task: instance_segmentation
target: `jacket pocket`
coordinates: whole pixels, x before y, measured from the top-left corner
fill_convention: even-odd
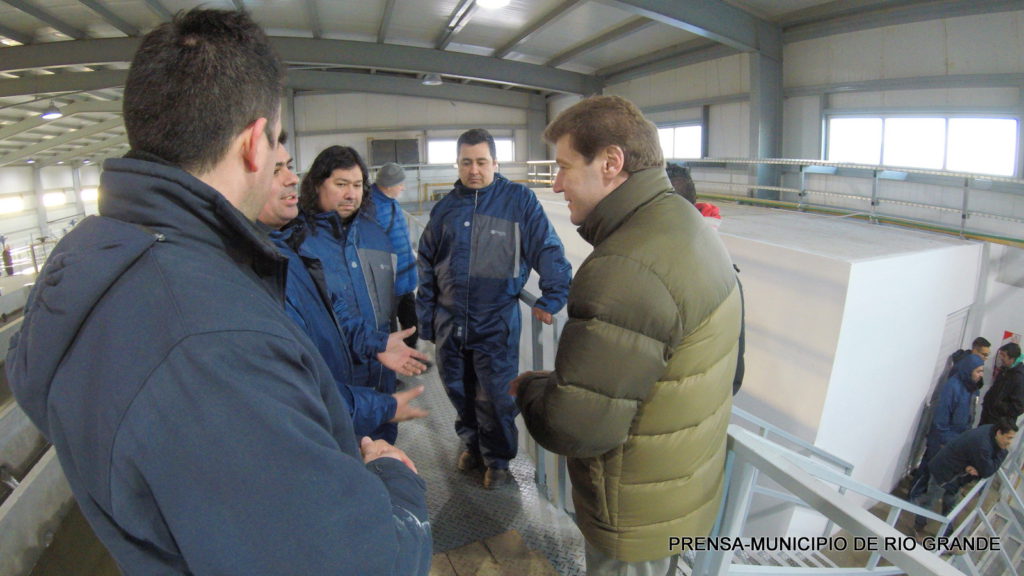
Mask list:
[[[477,214],[474,219],[474,225],[472,235],[472,252],[470,266],[471,277],[500,279],[517,277],[519,273],[520,247],[520,231],[518,222],[502,219],[487,215]]]

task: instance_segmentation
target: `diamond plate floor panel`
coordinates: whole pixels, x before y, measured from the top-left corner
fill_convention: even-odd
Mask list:
[[[403,378],[408,385],[426,384],[426,391],[416,402],[431,412],[425,419],[400,423],[397,445],[411,457],[428,486],[427,498],[433,532],[435,553],[444,552],[515,529],[531,549],[544,555],[562,576],[584,575],[583,538],[567,513],[554,507],[538,493],[534,480],[534,464],[523,452],[509,464],[514,479],[511,484],[495,490],[487,490],[482,487],[482,471],[467,473],[456,470],[456,463],[462,448],[454,429],[455,413],[443,389],[435,367],[418,378]],[[421,343],[420,348],[432,356],[434,347],[428,343]]]

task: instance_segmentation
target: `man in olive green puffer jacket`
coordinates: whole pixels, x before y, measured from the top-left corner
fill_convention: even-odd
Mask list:
[[[531,434],[545,448],[568,457],[578,524],[586,540],[587,574],[639,573],[664,574],[674,569],[679,549],[669,549],[669,537],[704,537],[712,530],[722,496],[726,440],[740,324],[740,299],[734,272],[724,246],[693,206],[675,194],[666,173],[656,129],[629,101],[612,95],[589,98],[564,111],[545,131],[544,138],[555,145],[559,170],[553,189],[566,195],[572,221],[594,249],[575,275],[567,303],[569,318],[559,342],[554,372],[531,372],[519,376],[510,386]]]

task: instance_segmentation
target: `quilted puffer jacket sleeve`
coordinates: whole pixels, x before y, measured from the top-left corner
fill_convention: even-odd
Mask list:
[[[672,297],[660,279],[640,263],[623,256],[610,255],[586,261],[576,275],[573,295],[569,302],[569,320],[563,331],[557,353],[555,371],[545,377],[536,377],[521,383],[517,400],[530,433],[546,449],[567,456],[580,458],[595,457],[623,444],[639,407],[665,369],[675,343],[679,341],[682,323]]]

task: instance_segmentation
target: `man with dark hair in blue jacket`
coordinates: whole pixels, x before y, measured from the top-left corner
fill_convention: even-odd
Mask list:
[[[47,261],[27,303],[21,331],[12,340],[6,363],[8,380],[19,404],[54,446],[84,516],[126,575],[428,574],[432,543],[423,482],[406,454],[385,442],[356,437],[348,412],[329,369],[310,339],[284,313],[286,263],[253,223],[271,191],[285,69],[264,33],[245,12],[194,9],[158,26],[143,38],[128,72],[124,93],[124,122],[131,148],[126,157],[106,160],[101,178],[100,216],[90,216],[64,237]]]
[[[305,222],[299,215],[296,186],[299,180],[292,168],[292,159],[285,145],[287,133],[282,132],[277,149],[272,194],[257,219],[281,254],[288,259],[288,276],[286,286],[286,312],[310,337],[329,366],[344,400],[348,405],[356,434],[360,436],[370,436],[385,423],[395,423],[426,416],[428,412],[409,403],[423,393],[424,387],[420,386],[388,395],[366,386],[354,385],[353,370],[349,344],[334,314],[338,298],[329,291],[324,278],[322,264],[316,256],[301,246],[292,247],[294,238],[302,236]],[[413,374],[410,370],[403,375]]]
[[[942,448],[934,458],[927,463],[930,474],[927,489],[924,493],[913,498],[914,503],[925,508],[930,508],[936,498],[942,497],[942,514],[947,516],[956,503],[960,488],[974,479],[983,479],[994,475],[1005,458],[1018,430],[1017,426],[1014,422],[1004,419],[992,424],[984,425],[961,434]],[[915,516],[915,531],[920,532],[925,526],[928,520],[921,516]]]
[[[507,391],[509,383],[519,374],[518,355],[520,324],[518,296],[533,269],[540,274],[539,286],[542,293],[532,311],[534,317],[550,325],[553,315],[566,305],[572,269],[564,254],[563,246],[532,190],[497,173],[496,146],[493,137],[484,129],[473,129],[462,134],[457,141],[459,178],[453,190],[432,209],[429,222],[420,239],[418,261],[420,281],[416,299],[421,339],[435,342],[440,375],[458,415],[455,428],[465,446],[457,465],[464,472],[485,466],[484,487],[491,488],[510,481],[508,467],[518,450],[518,433],[514,422],[518,409]]]
[[[406,375],[420,373],[427,368],[420,360],[427,360],[427,356],[405,345],[401,340],[415,333],[416,327],[394,333],[390,332],[395,309],[395,263],[397,258],[386,233],[376,220],[373,205],[368,194],[368,173],[362,157],[352,147],[330,146],[317,155],[301,183],[299,201],[307,225],[301,238],[291,244],[313,255],[320,261],[328,289],[336,296],[335,314],[350,341],[356,362],[353,367],[354,383],[387,394],[394,394],[397,387],[396,370]],[[397,438],[397,422],[387,422],[370,436],[392,442]],[[402,360],[398,365],[388,364],[386,355],[395,348],[402,349]]]

